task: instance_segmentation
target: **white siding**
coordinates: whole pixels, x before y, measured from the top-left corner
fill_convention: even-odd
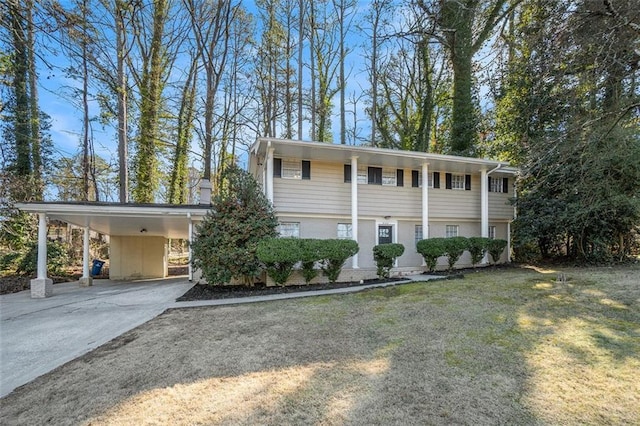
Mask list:
[[[441,187],[436,189],[429,189],[429,217],[434,219],[445,218],[470,219],[480,219],[481,211],[481,206],[480,175],[472,175],[471,182],[471,190],[461,190],[445,189],[446,181],[445,172],[440,172],[440,181]]]
[[[402,217],[411,217],[413,218],[421,216],[421,193],[420,188],[411,188],[410,170],[409,173],[409,187],[406,186],[407,180],[407,172],[405,172],[405,186],[401,187],[393,186],[371,185],[360,184],[358,187],[358,201],[359,215],[364,216],[390,216],[395,218]]]
[[[351,210],[350,203],[351,196],[349,183],[344,183],[344,169],[342,164],[334,164],[311,161],[311,176],[310,180],[274,178],[274,207],[277,213],[319,213],[349,215]]]

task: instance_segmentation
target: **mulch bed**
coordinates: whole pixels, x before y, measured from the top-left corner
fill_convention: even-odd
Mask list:
[[[14,275],[0,277],[0,294],[8,294],[30,289],[30,282],[33,277],[28,276]],[[63,283],[79,279],[79,277],[64,277],[48,276],[53,280],[53,284]]]
[[[240,285],[217,285],[197,284],[175,301],[193,301],[235,298],[292,293],[343,288],[372,284],[396,282],[406,280],[403,278],[391,278],[386,280],[376,279],[364,280],[364,282],[344,282],[317,284],[280,286],[271,286],[267,287],[264,283],[259,283],[252,287]]]

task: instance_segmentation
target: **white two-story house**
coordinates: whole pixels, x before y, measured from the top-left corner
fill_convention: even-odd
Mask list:
[[[304,238],[346,238],[358,241],[360,252],[345,265],[345,273],[350,269],[353,276],[376,276],[372,250],[375,245],[383,243],[403,243],[406,252],[397,260],[397,272],[414,272],[422,270],[423,260],[415,248],[418,240],[435,237],[482,236],[510,240],[510,224],[514,216],[514,209],[510,202],[514,195],[514,179],[517,171],[506,163],[480,159],[416,152],[312,142],[261,138],[251,148],[249,169],[257,180],[262,183],[267,198],[271,201],[280,224],[280,235]],[[470,256],[466,252],[458,263],[458,267],[470,266]],[[502,261],[507,262],[510,246],[506,248]]]

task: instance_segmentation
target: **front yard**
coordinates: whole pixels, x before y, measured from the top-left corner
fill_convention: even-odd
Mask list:
[[[611,424],[638,424],[640,418],[640,266],[629,267],[578,269],[565,269],[567,282],[556,282],[557,270],[511,269],[467,274],[466,279],[411,284],[354,294],[214,308],[174,309],[92,352],[23,387],[1,400],[0,424],[319,424]]]

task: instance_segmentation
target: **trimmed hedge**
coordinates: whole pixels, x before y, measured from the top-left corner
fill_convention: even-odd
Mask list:
[[[352,240],[334,239],[318,240],[322,241],[321,248],[320,248],[321,268],[325,276],[327,276],[331,283],[335,283],[339,275],[344,264],[348,258],[358,253],[359,249],[358,243]]]
[[[278,285],[284,285],[289,278],[293,270],[294,265],[300,260],[301,242],[299,239],[291,238],[269,238],[259,242],[256,250],[256,254],[259,260],[265,265],[267,273]]]
[[[448,264],[450,272],[451,271],[456,262],[457,262],[467,248],[468,244],[468,239],[465,237],[453,237],[449,238],[445,238],[443,242],[446,255],[448,259]]]
[[[378,245],[373,248],[373,253],[377,268],[377,275],[381,278],[388,278],[390,275],[390,270],[392,269],[395,259],[403,254],[405,249],[402,244],[395,243],[391,244],[384,244]]]
[[[444,256],[446,253],[443,242],[446,238],[431,238],[420,240],[417,244],[417,250],[423,257],[427,266],[429,271],[434,272],[437,265],[437,261],[439,257]]]
[[[258,244],[256,255],[263,264],[269,276],[279,285],[284,285],[291,275],[296,264],[301,263],[301,272],[307,284],[318,275],[319,270],[314,267],[319,264],[320,268],[332,283],[336,281],[346,260],[357,253],[359,249],[358,244],[351,240],[327,239],[267,238]]]
[[[500,239],[490,239],[488,243],[487,249],[492,258],[494,265],[499,260],[504,250],[507,245],[507,241]]]
[[[319,270],[315,268],[316,262],[322,259],[320,256],[322,244],[322,240],[314,239],[300,239],[300,250],[301,272],[307,284],[319,274]]]
[[[469,237],[468,240],[467,250],[470,252],[471,257],[472,265],[475,265],[479,263],[487,252],[488,246],[490,239],[483,237]]]
[[[454,237],[452,238],[433,238],[421,240],[417,243],[417,250],[423,257],[430,273],[434,271],[437,265],[438,258],[446,255],[450,271],[455,264],[463,254],[465,250],[470,252],[472,263],[474,265],[480,262],[487,251],[491,256],[495,264],[500,258],[507,244],[506,240],[477,237]]]

